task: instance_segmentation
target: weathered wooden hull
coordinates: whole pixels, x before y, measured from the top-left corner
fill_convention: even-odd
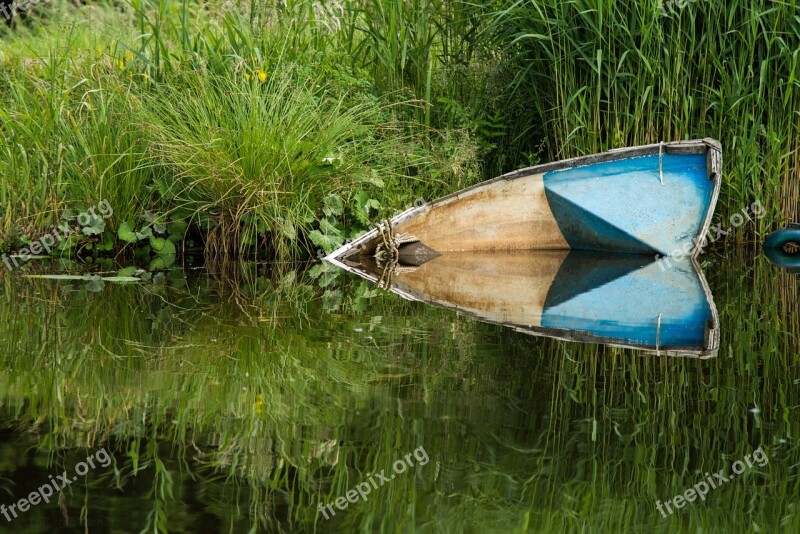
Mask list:
[[[406,299],[434,304],[483,321],[503,325],[525,333],[572,341],[597,343],[638,349],[673,356],[712,357],[717,353],[719,338],[717,312],[702,273],[693,260],[672,261],[669,268],[647,256],[555,250],[546,251],[488,252],[446,252],[421,266],[397,272],[383,283],[390,291]],[[376,283],[382,275],[367,264],[356,267],[340,264],[344,268]]]
[[[582,250],[672,256],[678,252],[694,258],[700,251],[702,235],[707,231],[718,195],[721,171],[721,148],[715,140],[705,139],[614,150],[601,154],[537,166],[513,172],[401,213],[391,220],[393,232],[412,236],[434,251]],[[355,256],[373,254],[382,237],[377,230],[373,230],[328,256],[335,261],[354,260]]]

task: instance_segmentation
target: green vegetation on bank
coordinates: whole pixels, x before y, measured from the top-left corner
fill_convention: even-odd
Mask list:
[[[36,238],[73,211],[107,200],[114,210],[103,235],[84,236],[74,247],[126,245],[118,230],[174,225],[188,230],[179,246],[194,242],[212,257],[259,253],[287,259],[332,246],[422,197],[430,199],[514,168],[623,146],[710,136],[721,140],[724,151],[724,183],[719,209],[720,221],[758,199],[768,211],[765,218],[737,229],[731,240],[746,241],[797,217],[800,194],[800,51],[800,13],[794,4],[752,0],[692,3],[662,11],[656,2],[597,0],[503,0],[489,4],[425,0],[251,1],[246,3],[137,0],[81,5],[55,0],[40,4],[11,31],[0,30],[0,237],[5,249]]]

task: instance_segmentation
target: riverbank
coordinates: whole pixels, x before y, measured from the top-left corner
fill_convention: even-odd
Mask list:
[[[537,163],[657,141],[713,137],[723,142],[724,174],[718,216],[723,220],[758,201],[767,215],[730,233],[726,242],[754,242],[798,215],[800,172],[800,84],[797,75],[800,24],[795,7],[752,0],[733,6],[699,2],[664,9],[634,2],[541,2],[500,2],[487,7],[458,2],[376,2],[196,3],[163,1],[75,5],[60,1],[37,4],[3,40],[0,56],[0,239],[3,252],[14,251],[104,199],[114,211],[100,232],[80,233],[60,244],[55,254],[109,255],[132,249],[147,259],[201,246],[208,257],[258,256],[289,260],[328,250],[420,197],[431,199],[507,171]]]

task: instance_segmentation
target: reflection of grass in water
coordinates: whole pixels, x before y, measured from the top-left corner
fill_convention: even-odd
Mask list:
[[[796,524],[797,509],[790,504],[799,482],[796,470],[800,457],[795,428],[798,392],[797,338],[779,335],[797,329],[796,305],[786,296],[796,294],[796,279],[781,278],[759,258],[751,264],[735,258],[707,271],[721,316],[723,339],[719,357],[708,361],[642,356],[629,351],[530,338],[460,318],[452,313],[379,295],[360,302],[355,294],[371,289],[324,280],[325,289],[311,288],[303,276],[265,284],[246,269],[238,272],[233,286],[223,277],[190,281],[187,288],[163,289],[159,295],[130,287],[115,287],[99,295],[65,297],[41,280],[6,286],[0,308],[5,371],[0,380],[7,399],[5,411],[19,427],[39,434],[46,449],[60,450],[115,438],[130,455],[121,471],[134,495],[114,498],[137,526],[156,505],[172,530],[191,523],[186,503],[192,496],[212,516],[244,528],[251,516],[265,529],[320,530],[453,531],[575,528],[606,529],[735,529],[740,525],[757,525],[769,531]],[[696,503],[663,520],[654,505],[690,488],[707,473],[727,468],[763,443],[770,465],[710,492],[705,503]],[[318,515],[316,503],[330,501],[422,444],[431,460],[379,489],[327,522]],[[320,310],[321,292],[337,292],[339,309]],[[93,506],[104,507],[103,489],[91,491]],[[146,494],[155,505],[130,507]]]
[[[252,506],[263,513],[277,496],[268,490],[296,484],[310,491],[320,466],[338,464],[340,452],[335,431],[345,423],[344,407],[353,401],[366,405],[371,392],[408,377],[408,364],[385,356],[387,348],[405,351],[404,342],[380,344],[375,340],[356,340],[349,319],[335,317],[322,323],[342,335],[316,331],[308,326],[320,323],[323,316],[311,286],[283,281],[259,289],[256,285],[231,287],[224,281],[207,281],[200,298],[193,296],[194,289],[110,286],[101,294],[63,293],[56,285],[36,279],[5,287],[6,296],[15,298],[3,306],[5,368],[17,370],[0,378],[8,400],[6,409],[43,436],[42,445],[48,448],[100,443],[110,437],[135,440],[127,451],[131,470],[146,469],[155,476],[159,498],[169,497],[161,488],[170,487],[155,444],[173,444],[183,455],[195,457],[194,466],[214,481],[223,473],[247,482],[257,501]],[[378,321],[362,327],[377,336],[383,329]],[[45,317],[42,328],[30,328],[37,317]],[[448,320],[447,313],[433,312]]]

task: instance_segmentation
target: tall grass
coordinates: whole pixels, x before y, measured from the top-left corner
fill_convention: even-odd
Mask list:
[[[0,147],[9,157],[0,168],[10,178],[0,195],[6,210],[0,216],[7,241],[19,234],[31,234],[55,222],[66,209],[107,195],[117,215],[113,227],[124,221],[136,221],[146,210],[191,222],[203,233],[209,257],[226,256],[264,249],[281,258],[297,257],[315,247],[306,239],[323,215],[322,200],[334,193],[353,205],[356,192],[381,198],[372,214],[375,219],[422,196],[431,198],[472,182],[478,177],[475,142],[457,125],[440,130],[431,127],[430,108],[401,82],[377,83],[389,74],[372,68],[371,58],[353,58],[344,43],[340,19],[356,11],[327,11],[312,3],[287,3],[283,8],[251,2],[248,12],[212,12],[193,2],[135,0],[118,17],[123,23],[79,22],[79,12],[64,22],[72,36],[63,42],[56,29],[46,26],[6,37],[20,50],[28,39],[49,40],[48,56],[26,59],[21,51],[10,58],[1,73],[4,126],[10,133]],[[99,29],[101,35],[92,41],[85,33]]]
[[[262,85],[254,73],[251,80],[208,76],[201,80],[190,74],[181,86],[165,87],[148,96],[142,114],[157,141],[154,150],[160,160],[173,174],[170,187],[174,202],[193,213],[208,214],[216,220],[208,239],[217,242],[227,256],[233,251],[224,250],[225,244],[249,241],[237,237],[238,232],[251,232],[254,239],[260,228],[266,230],[272,238],[272,245],[280,256],[289,258],[301,235],[307,235],[314,221],[317,204],[324,194],[369,181],[369,165],[377,149],[389,150],[389,146],[374,138],[370,126],[379,112],[370,102],[346,107],[341,100],[320,98],[325,89],[315,82],[326,83],[318,78],[308,81],[292,73],[270,73]]]
[[[91,35],[91,22],[69,19],[66,31],[48,26],[28,31],[13,39],[0,67],[0,92],[3,102],[0,112],[0,126],[4,134],[0,140],[0,177],[0,241],[22,235],[35,236],[49,225],[57,222],[67,208],[83,208],[104,199],[108,199],[115,212],[113,224],[159,206],[148,188],[158,171],[149,162],[147,136],[132,124],[127,83],[117,75],[112,46],[100,36]],[[43,52],[27,58],[20,50],[28,41]],[[101,11],[94,23],[102,21],[105,13]]]

